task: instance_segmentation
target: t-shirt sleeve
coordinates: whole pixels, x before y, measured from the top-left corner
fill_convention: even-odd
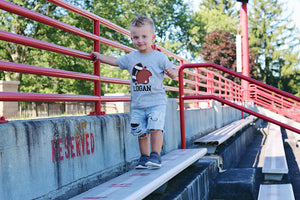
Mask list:
[[[163,58],[163,62],[164,68],[166,68],[170,67],[171,68],[176,69],[176,68],[172,62],[168,59],[167,55],[164,54]]]
[[[128,54],[123,56],[122,56],[118,58],[117,59],[117,63],[120,68],[120,69],[125,70],[123,69],[128,69],[128,62],[129,64]]]

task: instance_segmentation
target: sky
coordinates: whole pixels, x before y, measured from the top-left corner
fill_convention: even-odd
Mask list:
[[[300,11],[299,13],[300,5],[300,0],[289,0],[285,3],[287,3],[288,8],[290,12],[293,12],[292,18],[296,24],[296,25],[300,31],[300,20],[299,22],[300,16]]]

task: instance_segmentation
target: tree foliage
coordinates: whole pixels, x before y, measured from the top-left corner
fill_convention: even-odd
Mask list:
[[[248,4],[249,38],[250,56],[250,72],[251,76],[266,83],[291,93],[299,95],[299,80],[296,76],[299,75],[299,55],[294,49],[299,46],[299,34],[291,22],[289,16],[284,16],[284,5],[277,0],[253,0],[253,3]],[[229,59],[228,54],[220,53],[229,51],[221,47],[226,44],[234,43],[234,37],[223,37],[223,45],[219,45],[217,40],[211,38],[220,38],[222,34],[227,32],[234,35],[238,27],[239,15],[233,1],[221,0],[209,0],[203,1],[200,5],[200,10],[194,14],[192,20],[196,20],[199,25],[190,30],[196,33],[201,30],[201,34],[193,34],[193,39],[190,41],[195,41],[195,46],[194,44],[189,47],[190,51],[194,48],[203,54],[205,61],[212,62],[226,66],[234,70],[234,63],[228,62],[235,60],[235,51],[230,52],[231,58]],[[197,56],[196,51],[193,55]],[[227,42],[224,41],[227,38]]]
[[[203,1],[200,5],[200,10],[194,14],[194,19],[203,24],[203,33],[201,36],[194,33],[194,41],[202,41],[198,47],[200,55],[205,62],[212,62],[232,70],[235,71],[236,69],[236,47],[235,36],[237,32],[239,21],[237,14],[233,1],[217,0],[211,0],[207,1]],[[250,68],[252,72],[252,77],[256,77],[255,68],[255,59],[256,57],[251,50],[250,53]],[[221,74],[228,78],[234,80],[234,77],[230,76],[219,71],[217,72]],[[194,27],[196,30],[199,26]],[[196,51],[194,56],[197,56]]]
[[[206,35],[204,39],[205,42],[200,53],[203,57],[203,59],[207,62],[211,62],[222,66],[232,70],[236,72],[236,50],[235,35],[231,34],[230,31],[226,31],[216,30],[218,31],[213,31]],[[257,56],[251,51],[250,52],[250,60],[249,65],[251,71],[254,72],[256,71],[256,63],[253,61],[255,60]],[[222,73],[223,72],[217,72],[220,73],[224,76],[232,80],[239,81],[234,79],[231,75]],[[251,77],[256,78],[255,73],[251,73]]]
[[[288,92],[296,94],[298,89],[297,87],[299,79],[297,81],[297,65],[299,65],[299,59],[297,59],[297,53],[295,53],[294,48],[299,45],[299,37],[297,37],[295,26],[291,24],[289,17],[284,15],[284,4],[276,0],[253,0],[253,4],[254,6],[249,9],[249,35],[250,39],[249,44],[252,50],[259,55],[258,60],[259,64],[258,72],[261,80],[266,83],[284,90]]]
[[[217,30],[228,31],[232,32],[232,34],[236,34],[236,25],[238,22],[238,20],[229,15],[222,12],[218,9],[214,8],[204,7],[199,11],[194,13],[192,17],[191,23],[191,27],[189,33],[191,37],[187,42],[187,49],[193,52],[193,57],[198,57],[200,52],[203,47],[203,44],[206,43],[206,38],[205,40],[206,35]]]
[[[236,15],[237,13],[235,8],[234,10],[234,6],[236,2],[235,0],[208,0],[206,1],[202,1],[200,5],[201,8],[207,9],[211,11],[212,10],[217,10],[220,12],[218,13],[224,14],[230,16]]]

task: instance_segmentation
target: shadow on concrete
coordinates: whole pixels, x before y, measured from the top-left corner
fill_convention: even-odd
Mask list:
[[[300,199],[300,172],[299,168],[300,162],[300,148],[294,136],[294,133],[290,131],[286,131],[285,129],[281,128],[282,135],[284,143],[284,147],[288,166],[289,171],[288,178],[290,181],[292,185],[294,193],[295,199]]]

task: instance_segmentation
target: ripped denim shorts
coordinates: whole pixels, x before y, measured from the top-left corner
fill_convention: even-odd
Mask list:
[[[131,129],[130,133],[135,136],[140,136],[146,133],[149,134],[151,129],[158,130],[164,130],[165,121],[166,109],[166,105],[156,105],[158,106],[154,106],[146,108],[135,108],[131,109]]]

